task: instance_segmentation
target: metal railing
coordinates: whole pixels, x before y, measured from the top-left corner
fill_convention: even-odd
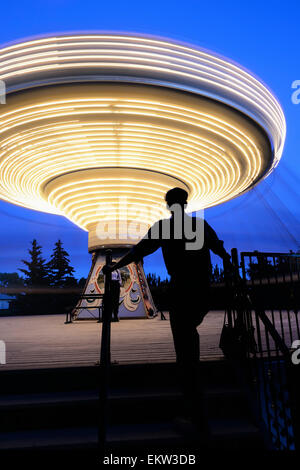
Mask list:
[[[299,407],[296,400],[299,395],[299,372],[291,360],[291,341],[299,338],[298,304],[296,288],[294,284],[289,306],[294,309],[275,309],[274,305],[268,311],[266,301],[256,289],[260,286],[268,287],[278,281],[277,285],[286,285],[288,263],[276,263],[277,270],[265,269],[261,273],[261,283],[257,274],[258,266],[251,273],[246,262],[247,256],[252,263],[252,257],[259,256],[261,260],[264,254],[255,252],[241,254],[241,264],[239,264],[237,249],[232,249],[233,270],[229,273],[224,266],[227,297],[227,318],[229,327],[238,331],[237,339],[243,346],[235,360],[240,377],[247,388],[253,410],[266,438],[266,443],[271,449],[290,450],[299,449]],[[100,355],[99,394],[99,432],[98,439],[100,452],[104,455],[107,438],[109,381],[111,360],[111,325],[112,309],[111,286],[111,272],[105,274],[105,287],[102,311],[102,329]],[[289,278],[289,283],[295,283],[299,279],[296,270],[298,263],[290,264],[292,274]],[[112,259],[112,250],[106,250],[106,264],[110,266]],[[262,261],[260,265],[266,267],[266,262]]]
[[[272,291],[267,291],[268,286],[281,284],[282,292],[286,293],[290,286],[286,287],[287,279],[293,284],[299,278],[295,268],[299,263],[276,262],[276,266],[272,268],[267,260],[271,256],[284,256],[285,261],[290,255],[284,255],[254,252],[241,254],[241,264],[239,264],[237,249],[232,249],[233,272],[226,276],[226,280],[228,295],[228,304],[227,315],[229,328],[238,330],[243,347],[239,349],[239,357],[235,357],[239,375],[247,386],[258,421],[266,437],[266,443],[271,449],[286,450],[299,449],[299,407],[296,400],[299,392],[299,372],[291,360],[291,346],[294,339],[300,339],[297,303],[296,298],[292,296],[293,308],[282,309],[283,303],[276,310]],[[287,307],[291,307],[290,299],[285,295],[285,300]],[[289,266],[294,266],[288,278]],[[238,274],[241,268],[243,277]],[[254,257],[260,261],[253,262]]]
[[[111,359],[111,325],[112,309],[111,286],[111,272],[105,273],[105,288],[103,301],[102,318],[102,329],[100,353],[100,372],[99,376],[100,380],[99,387],[99,426],[98,440],[100,453],[104,454],[107,437],[108,409],[108,400],[109,378]],[[112,261],[112,251],[108,248],[105,253],[106,259],[106,265],[111,265]]]
[[[72,307],[72,310],[67,310],[65,324],[68,324],[73,323],[74,319],[74,312],[77,310],[89,310],[94,309],[98,310],[98,322],[102,322],[102,318],[103,304],[100,304],[96,306],[88,306],[90,305],[85,306],[81,303],[85,300],[89,301],[92,300],[103,299],[105,295],[101,294],[81,294],[80,298],[75,307]]]

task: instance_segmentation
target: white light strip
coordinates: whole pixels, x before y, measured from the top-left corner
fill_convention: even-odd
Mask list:
[[[0,146],[0,196],[6,200],[39,210],[62,214],[84,229],[95,225],[100,216],[107,216],[105,206],[114,201],[115,208],[109,209],[113,217],[120,218],[121,214],[116,201],[117,196],[126,197],[130,208],[128,216],[133,221],[138,211],[141,222],[149,224],[160,216],[167,214],[163,202],[164,192],[181,181],[189,191],[190,209],[195,210],[225,201],[243,192],[257,180],[266,165],[261,141],[257,140],[258,132],[251,124],[232,111],[222,112],[222,104],[211,107],[209,102],[202,103],[200,98],[178,97],[178,91],[167,95],[162,91],[149,92],[148,87],[143,87],[137,95],[136,87],[125,86],[124,93],[111,89],[111,97],[105,87],[102,97],[94,96],[102,90],[99,86],[87,94],[82,85],[74,88],[56,87],[56,95],[64,97],[47,99],[40,91],[25,92],[25,102],[18,99],[10,101],[0,116],[0,133],[3,137]],[[122,178],[122,171],[126,169],[147,170],[137,177]],[[99,176],[98,169],[119,169],[116,177]],[[143,204],[152,207],[152,215],[140,210]],[[44,188],[53,178],[56,182],[50,192]],[[84,170],[93,169],[94,177],[86,179]],[[69,182],[62,184],[59,175],[69,175]],[[177,179],[159,182],[160,175]],[[71,180],[78,171],[82,171],[79,180]],[[145,98],[140,99],[141,91]]]
[[[74,80],[87,80],[89,75],[95,80],[96,75],[100,81],[109,73],[113,80],[124,80],[138,82],[164,82],[171,86],[193,91],[202,95],[212,96],[241,110],[251,116],[264,127],[271,139],[274,146],[274,166],[278,163],[282,153],[285,137],[286,128],[284,115],[279,103],[266,86],[248,72],[227,59],[197,48],[155,38],[115,34],[79,34],[37,39],[2,48],[0,55],[0,79],[6,80],[7,90],[28,87],[34,78],[35,83],[45,80],[49,83],[64,79],[68,81],[72,75]]]
[[[0,52],[0,79],[5,79],[8,92],[7,104],[0,108],[0,198],[33,209],[64,215],[85,230],[93,230],[99,219],[109,217],[122,221],[123,213],[117,198],[126,198],[130,208],[126,217],[148,225],[167,214],[163,200],[165,191],[177,185],[187,188],[189,195],[189,210],[196,210],[224,202],[246,191],[275,167],[281,156],[285,138],[285,118],[279,103],[266,86],[245,70],[229,61],[203,50],[158,39],[119,35],[78,35],[38,39],[2,48]],[[87,84],[86,80],[103,82]]]

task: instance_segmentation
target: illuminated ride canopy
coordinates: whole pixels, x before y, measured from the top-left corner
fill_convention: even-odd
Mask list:
[[[25,207],[56,214],[63,214],[77,225],[89,232],[89,250],[108,243],[116,245],[134,243],[124,228],[126,222],[141,223],[144,230],[156,220],[167,215],[164,200],[165,191],[177,185],[189,192],[189,210],[197,210],[219,204],[245,192],[268,174],[277,164],[281,156],[285,138],[285,118],[279,103],[266,87],[248,72],[231,62],[204,50],[155,38],[120,35],[79,35],[42,38],[4,47],[0,54],[0,79],[5,80],[7,91],[7,104],[0,106],[0,198]],[[98,239],[97,224],[105,220],[117,222],[117,236],[105,241]]]

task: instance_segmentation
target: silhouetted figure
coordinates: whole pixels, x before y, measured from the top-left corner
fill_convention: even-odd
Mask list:
[[[120,289],[122,282],[121,274],[119,270],[114,268],[114,271],[112,272],[111,287],[112,305],[112,309],[113,321],[118,322],[119,320],[118,315],[119,307]]]
[[[162,310],[160,312],[161,316],[161,320],[166,320],[166,318]]]
[[[138,262],[144,257],[161,248],[168,273],[170,277],[171,296],[170,315],[170,321],[184,401],[184,417],[206,430],[206,423],[198,371],[200,348],[197,328],[209,310],[209,292],[211,265],[210,256],[210,250],[229,263],[230,255],[226,253],[223,243],[205,220],[187,215],[185,211],[188,194],[184,189],[175,188],[167,192],[165,198],[167,206],[171,213],[171,218],[160,220],[151,227],[145,237],[127,254],[115,265],[107,269],[113,270],[126,265],[134,261]]]

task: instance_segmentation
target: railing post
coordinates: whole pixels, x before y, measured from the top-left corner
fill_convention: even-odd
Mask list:
[[[99,305],[98,310],[98,321],[96,322],[101,323],[102,323],[101,313],[102,311],[102,307],[103,306]],[[103,303],[103,300],[102,301]]]
[[[234,319],[233,311],[234,309],[234,288],[236,284],[238,277],[238,253],[236,248],[232,248],[231,251],[232,264],[233,268],[233,273],[227,270],[228,269],[225,263],[223,263],[224,276],[226,293],[227,313],[227,318],[229,327],[231,328],[233,327]],[[234,276],[232,278],[232,273]]]
[[[232,248],[231,251],[231,255],[232,263],[234,270],[234,277],[235,281],[239,279],[239,267],[238,252],[237,248]]]
[[[107,421],[108,413],[108,396],[109,378],[110,356],[110,340],[111,318],[112,313],[111,290],[111,272],[108,272],[105,276],[105,290],[103,299],[102,318],[102,332],[100,354],[100,379],[99,398],[100,412],[99,433],[98,438],[100,451],[103,455],[104,452],[106,440]],[[107,249],[105,253],[106,259],[106,265],[111,265],[112,259],[112,250]]]

